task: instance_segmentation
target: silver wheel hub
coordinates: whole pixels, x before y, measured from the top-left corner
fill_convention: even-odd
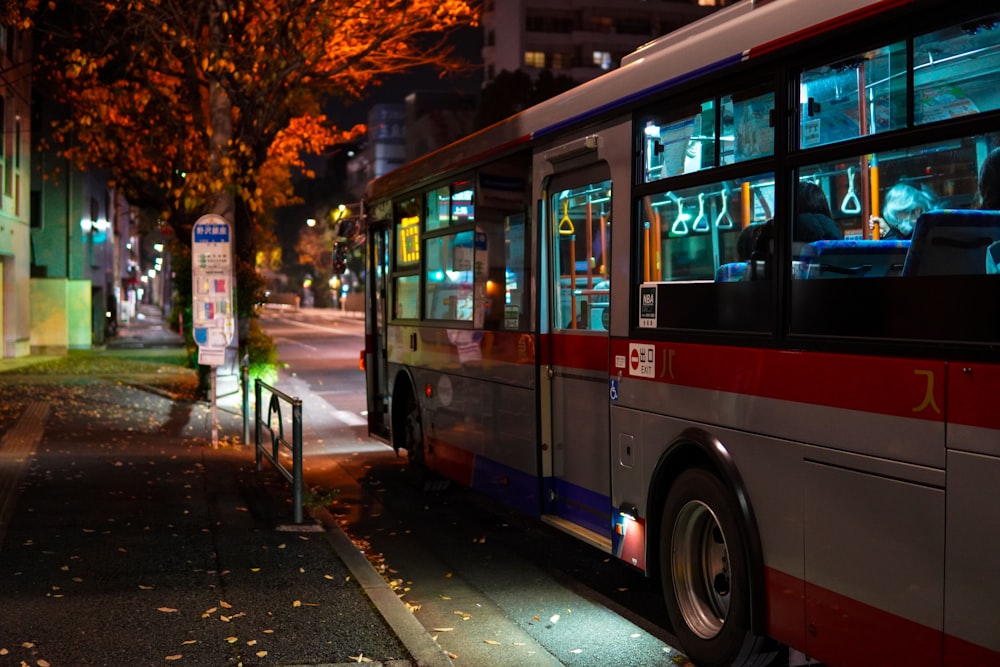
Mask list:
[[[728,613],[731,599],[731,585],[730,562],[726,540],[715,514],[709,506],[697,500],[684,504],[675,521],[672,534],[670,562],[672,583],[679,609],[689,629],[700,638],[707,640],[714,638],[721,632]]]

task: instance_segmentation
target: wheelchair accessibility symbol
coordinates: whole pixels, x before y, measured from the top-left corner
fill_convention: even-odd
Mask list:
[[[619,396],[618,389],[618,380],[613,378],[609,381],[609,392],[610,400],[617,401]]]

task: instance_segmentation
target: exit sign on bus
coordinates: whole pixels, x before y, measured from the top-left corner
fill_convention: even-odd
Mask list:
[[[640,344],[630,343],[629,348],[628,369],[630,375],[650,378],[655,377],[655,346],[647,344]]]

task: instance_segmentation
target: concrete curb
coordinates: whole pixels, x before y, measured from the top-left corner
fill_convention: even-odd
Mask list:
[[[358,550],[333,517],[325,508],[311,510],[312,515],[325,527],[325,536],[337,554],[341,558],[390,627],[410,653],[419,667],[454,667],[454,663],[392,590],[363,554]]]

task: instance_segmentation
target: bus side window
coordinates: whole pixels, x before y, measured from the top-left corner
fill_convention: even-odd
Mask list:
[[[474,316],[473,272],[474,264],[474,235],[471,230],[459,233],[427,239],[425,243],[426,258],[425,265],[425,317],[429,319],[452,320],[473,322]]]
[[[611,180],[606,180],[579,187],[558,191],[552,195],[550,205],[551,234],[553,241],[554,282],[553,309],[557,328],[605,331],[603,316],[607,309],[609,286],[608,252],[610,239]]]
[[[728,96],[724,96],[721,101],[722,117],[721,148],[720,163],[724,165],[774,155],[774,129],[772,121],[772,114],[774,107],[774,93],[761,87]]]
[[[699,104],[680,109],[673,108],[669,114],[650,114],[645,123],[643,132],[645,164],[643,178],[646,183],[715,166],[715,121],[716,101],[709,100]]]
[[[978,177],[980,166],[992,149],[1000,144],[1000,135],[994,133],[902,148],[849,159],[803,167],[798,174],[799,181],[821,190],[829,200],[832,218],[843,240],[828,236],[806,238],[798,235],[802,228],[796,229],[793,277],[801,279],[832,278],[874,278],[908,276],[931,273],[937,275],[965,275],[985,272],[985,246],[999,239],[990,215],[967,215],[962,212],[979,206]],[[970,254],[982,260],[970,260]]]
[[[906,73],[908,65],[906,43],[900,42],[804,71],[800,78],[800,148],[820,146],[902,128],[906,125]]]
[[[983,54],[994,54],[1000,46],[1000,32],[997,28],[999,18],[995,15],[979,20],[918,36],[914,39],[914,117],[917,125],[993,110],[1000,108],[1000,98],[997,94],[996,79],[998,72],[998,62],[995,54],[985,58]]]
[[[643,282],[710,281],[729,282],[763,276],[763,256],[754,257],[758,264],[751,268],[751,249],[738,242],[745,229],[773,218],[773,175],[766,174],[736,181],[725,181],[642,197],[639,212],[644,251],[642,277]]]

